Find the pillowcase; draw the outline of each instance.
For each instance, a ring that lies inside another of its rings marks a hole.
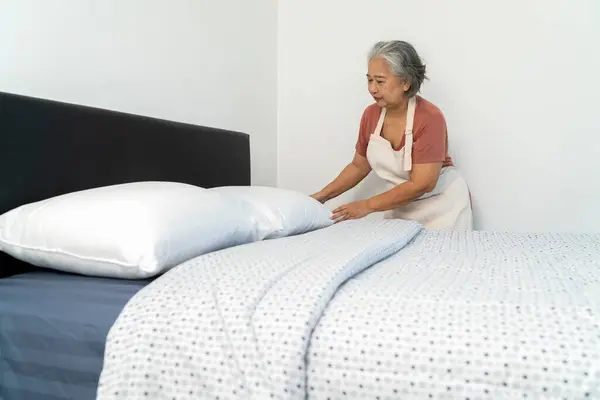
[[[151,277],[168,270],[184,261],[209,252],[250,242],[257,240],[256,222],[248,211],[245,203],[196,186],[171,182],[139,182],[102,187],[75,192],[20,206],[0,216],[0,249],[16,258],[37,266],[87,275],[133,279]]]
[[[309,196],[295,191],[263,186],[224,186],[208,190],[220,194],[232,199],[240,199],[248,203],[253,209],[252,218],[258,220],[258,236],[260,240],[278,238],[301,234],[324,228],[333,224],[331,211],[321,203]]]

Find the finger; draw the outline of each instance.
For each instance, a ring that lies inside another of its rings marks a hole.
[[[346,219],[351,220],[358,219],[359,217],[360,216],[356,213],[348,213]]]
[[[333,219],[337,221],[340,220],[344,220],[348,217],[348,213],[349,214],[347,210],[344,210],[334,214],[332,218]]]
[[[339,218],[334,221],[335,224],[345,221],[348,219],[347,215],[345,215]]]
[[[340,222],[345,221],[351,219],[352,219],[352,215],[349,213],[347,212],[343,214],[338,218],[337,218],[336,222]]]
[[[346,205],[344,205],[339,207],[333,210],[334,215],[336,213],[338,213],[346,209]]]
[[[347,214],[345,211],[341,211],[336,213],[335,214],[335,211],[331,218],[331,219],[336,220],[343,216]]]

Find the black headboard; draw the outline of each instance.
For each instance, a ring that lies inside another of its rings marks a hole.
[[[205,187],[232,185],[250,185],[250,151],[249,136],[242,133],[163,120],[95,108],[0,92],[0,214],[23,204],[74,191],[115,184],[139,181],[174,181]],[[0,271],[2,267],[4,254],[0,254]]]

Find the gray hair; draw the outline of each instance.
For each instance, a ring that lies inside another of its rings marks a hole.
[[[381,57],[387,61],[392,71],[397,77],[407,79],[410,84],[410,88],[405,94],[409,97],[416,95],[420,90],[421,85],[426,78],[426,67],[422,60],[413,46],[405,41],[393,40],[395,41],[381,41],[376,43],[371,49],[368,56],[369,61],[377,57]]]

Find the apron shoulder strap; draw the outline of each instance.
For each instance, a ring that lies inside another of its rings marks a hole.
[[[404,161],[404,171],[411,171],[412,167],[412,158],[413,136],[413,132],[414,118],[416,107],[416,96],[414,96],[409,99],[405,131]]]
[[[380,136],[381,134],[382,128],[386,114],[387,110],[386,108],[382,108],[379,119],[374,132],[373,131],[373,135]]]

